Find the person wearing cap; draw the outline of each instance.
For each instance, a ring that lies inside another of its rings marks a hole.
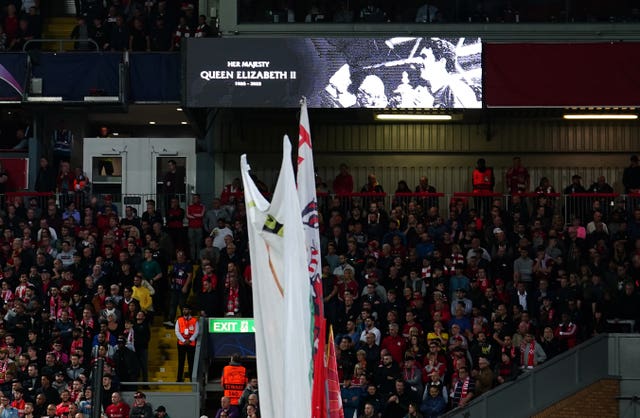
[[[146,396],[142,391],[137,391],[134,395],[133,405],[131,409],[129,417],[132,418],[153,418],[153,412],[152,408],[150,404],[146,402]]]
[[[117,340],[117,347],[113,356],[113,360],[119,377],[121,381],[136,381],[140,371],[140,365],[135,352],[126,346],[126,338],[122,335],[120,335]]]
[[[178,358],[177,382],[182,382],[183,380],[185,357],[189,367],[189,378],[191,378],[193,371],[193,367],[196,343],[200,332],[197,318],[191,317],[191,307],[185,303],[182,307],[182,316],[176,321],[174,329],[177,338]]]
[[[164,406],[161,405],[157,407],[154,414],[154,418],[171,418],[166,409]]]

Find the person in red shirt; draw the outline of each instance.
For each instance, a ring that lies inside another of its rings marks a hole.
[[[111,397],[112,403],[106,408],[105,413],[108,418],[128,418],[130,414],[130,408],[128,404],[123,401],[119,392],[114,392]]]
[[[198,258],[200,249],[202,245],[203,235],[203,221],[206,210],[205,206],[201,202],[200,194],[192,194],[192,203],[187,208],[187,212],[186,216],[188,220],[188,238],[190,245],[190,254],[192,261]]]
[[[334,180],[333,185],[333,189],[334,193],[338,195],[345,194],[349,194],[353,192],[354,183],[353,182],[353,178],[349,172],[349,167],[344,163],[340,165],[340,171]]]
[[[389,323],[389,335],[385,337],[382,341],[381,345],[381,349],[387,349],[389,353],[397,364],[402,364],[406,347],[406,342],[403,336],[399,335],[399,325],[396,323]]]
[[[521,165],[521,159],[517,156],[513,158],[513,166],[507,170],[505,178],[508,193],[512,195],[529,191],[530,185],[530,176],[527,168]]]

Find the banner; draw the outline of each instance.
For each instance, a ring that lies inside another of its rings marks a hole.
[[[479,38],[397,37],[384,38],[215,38],[187,39],[185,52],[184,103],[189,107],[297,107],[300,96],[305,96],[311,108],[442,108],[482,108],[482,44]]]
[[[300,207],[298,203],[289,139],[285,136],[283,142],[283,159],[271,204],[261,195],[249,174],[250,169],[244,154],[241,158],[241,168],[247,212],[254,306],[257,370],[260,381],[261,413],[262,418],[299,417],[309,417],[311,413],[311,392],[312,366],[311,343],[312,323],[310,303],[310,281],[300,279],[308,277],[307,259]]]
[[[312,292],[310,296],[313,308],[313,318],[314,328],[312,346],[314,368],[313,373],[312,418],[325,418],[324,410],[326,403],[325,395],[324,350],[326,335],[324,320],[323,291],[321,277],[322,270],[321,261],[318,211],[317,202],[313,153],[306,99],[302,99],[299,128],[298,155],[297,163],[298,198],[300,204],[307,252],[308,272]]]

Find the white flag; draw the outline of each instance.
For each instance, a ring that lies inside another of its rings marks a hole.
[[[318,209],[312,144],[306,100],[303,98],[301,105],[299,129],[297,178],[298,184],[298,197],[302,213],[308,261],[308,273],[312,291],[311,298],[313,309],[313,321],[314,325],[312,353],[314,362],[312,398],[312,413],[311,418],[317,418],[327,416],[324,412],[326,402],[325,343],[326,338],[323,303],[323,290],[321,278],[322,273]]]
[[[247,212],[250,253],[252,273],[252,286],[254,307],[257,369],[260,382],[260,409],[262,418],[309,417],[311,409],[311,329],[310,284],[308,279],[307,260],[300,206],[298,202],[294,175],[291,159],[291,145],[286,135],[283,141],[283,158],[279,176],[271,204],[261,195],[249,174],[250,168],[246,161],[246,155],[241,156],[241,167]]]

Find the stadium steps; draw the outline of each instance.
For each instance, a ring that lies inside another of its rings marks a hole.
[[[155,318],[151,328],[151,343],[149,349],[149,381],[154,382],[175,382],[177,374],[177,367],[178,357],[175,334],[173,329],[167,328],[162,324],[162,317],[160,316]],[[161,392],[188,392],[192,390],[189,386],[168,386],[165,385],[154,388]]]
[[[77,23],[77,19],[73,17],[52,17],[45,20],[43,27],[43,39],[70,39],[71,33]],[[52,42],[43,44],[42,50],[58,50],[58,44]],[[73,50],[73,43],[70,42],[62,45],[65,50]]]

